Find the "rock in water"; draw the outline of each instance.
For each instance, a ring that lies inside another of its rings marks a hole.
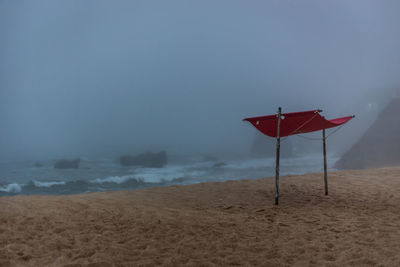
[[[79,168],[80,158],[73,160],[68,160],[62,159],[64,160],[59,160],[54,164],[54,168],[61,169],[75,169]]]
[[[43,164],[39,162],[37,162],[33,165],[38,168],[43,167]]]
[[[154,153],[150,152],[141,154],[134,156],[127,155],[123,156],[120,157],[120,164],[124,166],[138,166],[152,168],[160,168],[164,167],[167,162],[167,153],[164,151],[162,151],[158,153]]]
[[[212,165],[213,168],[218,168],[223,167],[227,165],[225,162],[218,162]]]

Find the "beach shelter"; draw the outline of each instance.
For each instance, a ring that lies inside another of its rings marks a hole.
[[[322,130],[323,151],[324,163],[324,173],[325,195],[328,195],[327,169],[326,156],[326,135],[325,130],[331,128],[339,126],[344,124],[355,116],[350,116],[329,120],[320,115],[323,110],[315,110],[291,113],[283,113],[280,106],[277,114],[273,115],[245,118],[244,121],[250,122],[257,130],[270,137],[276,138],[276,167],[275,184],[276,188],[275,199],[275,204],[279,205],[279,171],[280,149],[280,138],[292,135],[307,133]]]

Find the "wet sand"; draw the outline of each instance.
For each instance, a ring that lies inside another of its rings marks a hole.
[[[274,206],[274,179],[233,181],[148,189],[144,190],[96,193],[62,196],[20,196],[0,198],[0,266],[181,266],[226,266],[230,265],[253,266],[400,266],[400,166],[372,170],[335,172],[329,174],[329,196],[324,196],[323,176],[319,174],[281,177],[281,197],[279,206]]]

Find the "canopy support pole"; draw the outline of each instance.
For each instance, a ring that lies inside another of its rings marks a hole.
[[[323,136],[322,135],[323,143],[323,147],[324,165],[324,177],[325,191],[325,195],[328,195],[328,188],[327,171],[327,166],[326,149],[326,139],[325,130],[324,128],[322,132]]]
[[[279,107],[277,117],[278,115],[277,124],[277,134],[276,153],[276,169],[275,184],[276,188],[275,197],[275,205],[279,205],[279,169],[280,151],[280,131],[281,117],[282,111],[281,107]]]

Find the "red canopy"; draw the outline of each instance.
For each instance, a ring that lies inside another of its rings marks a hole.
[[[280,136],[283,137],[298,134],[306,133],[330,128],[336,127],[341,125],[347,122],[355,116],[349,116],[330,120],[326,120],[324,117],[319,114],[320,110],[309,111],[292,113],[286,113],[282,114],[281,121]],[[248,118],[244,119],[244,120],[248,121],[261,132],[271,137],[277,137],[277,123],[278,115],[270,115],[268,116],[264,116]]]

